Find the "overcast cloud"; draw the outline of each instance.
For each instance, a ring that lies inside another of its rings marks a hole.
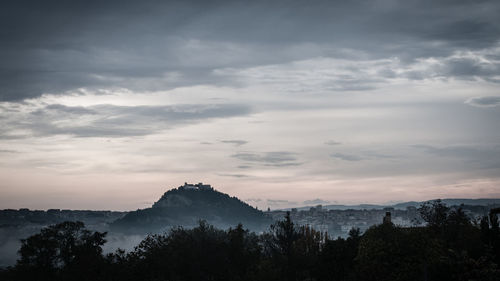
[[[468,78],[477,77],[497,81],[494,76],[498,74],[498,41],[500,34],[499,5],[497,1],[403,1],[379,0],[373,1],[266,1],[241,2],[237,1],[167,1],[163,2],[151,1],[73,1],[69,4],[51,0],[36,4],[29,1],[9,1],[2,10],[1,25],[1,99],[6,100],[18,100],[47,93],[59,93],[77,88],[124,87],[138,91],[159,90],[197,84],[226,84],[232,82],[212,74],[219,69],[247,67],[278,64],[318,57],[355,59],[345,65],[356,75],[333,81],[333,89],[369,89],[375,82],[365,76],[367,68],[355,69],[357,60],[398,58],[403,61],[401,68],[429,58],[436,58],[434,68],[393,73],[390,68],[384,70],[386,75],[400,75],[415,79],[433,76]],[[281,74],[290,79],[290,72]]]
[[[142,202],[154,202],[157,195],[186,181],[209,182],[221,190],[243,198],[263,198],[252,203],[261,207],[295,206],[303,201],[351,203],[379,203],[394,200],[421,200],[439,197],[500,197],[500,165],[498,161],[500,142],[500,2],[495,0],[470,1],[466,0],[284,1],[60,1],[6,1],[0,12],[0,207],[135,209]]]

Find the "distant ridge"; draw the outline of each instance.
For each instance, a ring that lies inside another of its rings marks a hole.
[[[112,230],[129,233],[155,233],[165,231],[177,226],[188,227],[197,226],[200,220],[204,220],[213,225],[222,228],[235,227],[238,223],[242,223],[244,227],[254,230],[259,230],[263,229],[269,225],[270,221],[262,211],[260,211],[235,197],[231,197],[224,193],[217,191],[209,185],[201,183],[195,184],[190,184],[186,183],[182,186],[165,192],[163,196],[149,208],[132,211],[127,214],[122,218],[117,220],[111,224]]]
[[[391,208],[398,209],[405,209],[410,206],[419,208],[423,203],[433,201],[438,199],[431,199],[433,200],[421,201],[420,202],[414,201],[410,201],[401,203],[384,205],[370,204],[346,205],[340,205],[336,204],[332,205],[323,205],[322,208],[329,210],[347,210],[351,209],[358,210],[368,209],[366,210],[375,209]],[[460,205],[462,204],[467,205],[480,205],[478,206],[500,205],[500,198],[493,198],[469,199],[451,198],[446,199],[441,199],[442,202],[449,206]],[[305,206],[303,207],[297,207],[296,210],[307,210],[313,206]],[[289,210],[292,208],[282,209],[285,210]]]

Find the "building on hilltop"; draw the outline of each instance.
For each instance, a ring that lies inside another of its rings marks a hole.
[[[189,184],[186,182],[185,181],[184,185],[179,187],[179,189],[184,190],[189,190],[187,189],[194,190],[211,190],[213,189],[210,184],[203,184],[202,182],[195,184]]]

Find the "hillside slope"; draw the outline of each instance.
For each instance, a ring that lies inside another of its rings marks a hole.
[[[130,212],[122,218],[114,222],[111,226],[113,231],[129,233],[152,233],[165,231],[177,226],[188,227],[196,226],[200,220],[205,220],[209,223],[220,228],[235,227],[238,223],[242,223],[244,227],[257,231],[264,229],[271,223],[270,219],[262,212],[254,208],[235,197],[231,197],[224,193],[217,191],[208,185],[200,184],[193,185],[187,184],[176,189],[169,190],[150,208],[142,209]]]

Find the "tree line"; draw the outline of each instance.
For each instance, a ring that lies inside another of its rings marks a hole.
[[[299,226],[293,223],[288,213],[282,221],[275,222],[266,233],[258,234],[248,231],[241,225],[225,230],[218,229],[202,221],[193,229],[175,228],[164,234],[149,235],[129,253],[119,249],[115,253],[103,254],[102,247],[106,241],[106,233],[90,231],[80,222],[65,222],[44,228],[41,232],[23,240],[19,252],[20,257],[16,265],[0,271],[0,280],[104,280],[180,280],[368,280],[500,280],[500,236],[498,216],[494,211],[478,221],[472,220],[459,208],[451,209],[439,201],[423,204],[419,211],[427,225],[422,227],[399,227],[389,222],[370,227],[363,235],[358,229],[352,229],[347,238],[332,238],[307,226]]]

